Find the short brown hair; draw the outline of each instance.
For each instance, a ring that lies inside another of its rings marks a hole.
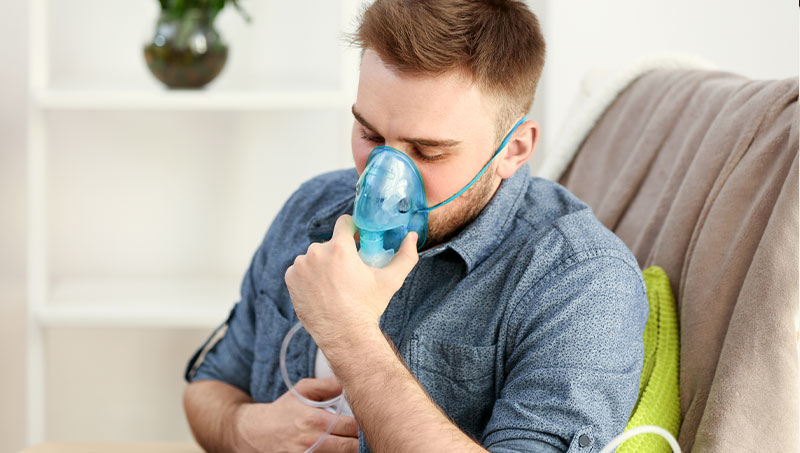
[[[545,44],[537,18],[522,1],[514,0],[377,0],[363,11],[358,30],[351,40],[363,50],[370,49],[376,51],[383,61],[403,73],[425,75],[436,75],[455,70],[464,71],[470,75],[482,91],[497,98],[501,106],[497,126],[504,134],[512,121],[527,113],[531,106],[545,59]]]

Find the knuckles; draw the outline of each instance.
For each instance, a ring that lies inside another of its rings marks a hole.
[[[311,243],[308,248],[306,254],[306,256],[311,257],[317,257],[321,254],[322,250],[322,244],[320,243],[314,242],[316,243]]]
[[[331,242],[331,246],[332,250],[335,254],[340,256],[345,254],[351,249],[348,243],[340,239],[333,239]]]
[[[295,272],[294,265],[293,265],[288,268],[287,269],[284,276],[284,279],[288,287],[292,287],[294,280],[294,274]]]
[[[318,434],[303,434],[299,441],[299,445],[304,452],[311,448],[316,442],[318,438]]]
[[[295,383],[294,388],[297,392],[305,396],[307,391],[306,388],[311,386],[313,382],[311,378],[302,378]],[[286,394],[299,401],[294,393],[295,392],[287,391]]]
[[[309,430],[313,432],[326,431],[329,421],[320,410],[315,409],[308,412],[304,415],[300,417],[299,423],[302,430],[307,431]]]
[[[355,418],[350,417],[346,419],[345,424],[345,428],[347,432],[356,433],[358,432],[359,426]]]
[[[325,416],[325,411],[322,409],[313,411],[314,415],[312,417],[312,426],[316,429],[321,431],[325,431],[330,423],[329,418]]]

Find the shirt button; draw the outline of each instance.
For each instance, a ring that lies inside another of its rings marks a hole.
[[[590,443],[590,439],[587,435],[583,434],[579,437],[579,446],[582,447],[587,447]]]

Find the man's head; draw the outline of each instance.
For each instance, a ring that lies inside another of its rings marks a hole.
[[[544,42],[535,16],[520,1],[452,0],[431,2],[422,0],[377,0],[365,11],[355,39],[363,51],[357,99],[353,107],[354,117],[352,147],[357,170],[362,173],[371,148],[381,144],[395,147],[413,159],[423,177],[429,206],[441,202],[465,186],[486,163],[509,130],[530,108],[544,61]],[[430,214],[428,232],[429,245],[444,241],[476,216],[489,201],[502,180],[511,176],[531,155],[538,139],[538,124],[528,121],[517,129],[509,143],[478,182],[460,197]]]

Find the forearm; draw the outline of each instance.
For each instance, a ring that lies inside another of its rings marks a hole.
[[[350,405],[370,447],[378,452],[399,451],[485,451],[446,417],[398,357],[392,344],[384,337],[378,326],[365,329],[360,333],[356,342],[331,349],[329,358],[336,375],[342,383]]]
[[[198,443],[208,452],[236,451],[236,413],[240,406],[253,401],[248,394],[233,386],[220,381],[206,380],[191,382],[187,387],[184,394],[184,407],[191,430]]]

